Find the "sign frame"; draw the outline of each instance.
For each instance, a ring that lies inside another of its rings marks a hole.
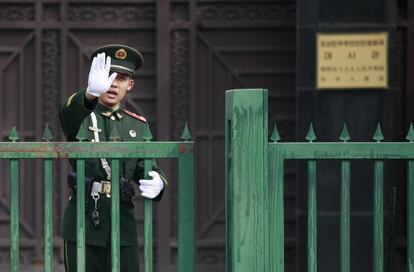
[[[367,32],[351,33],[347,32],[335,33],[322,32],[316,33],[316,90],[346,89],[389,89],[389,34],[386,30],[380,32]]]

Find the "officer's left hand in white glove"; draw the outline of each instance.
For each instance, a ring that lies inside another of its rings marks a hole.
[[[141,195],[147,198],[152,199],[158,196],[161,191],[163,190],[164,186],[164,184],[160,176],[157,172],[153,171],[151,171],[147,174],[153,178],[151,179],[140,179],[139,181],[140,185],[139,188],[142,192]]]

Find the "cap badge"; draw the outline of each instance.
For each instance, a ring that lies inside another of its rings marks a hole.
[[[135,138],[136,136],[136,132],[134,130],[130,130],[129,133],[132,138]]]
[[[125,49],[121,48],[122,49],[118,49],[115,53],[115,57],[118,59],[121,59],[122,60],[126,58],[127,56],[127,51],[126,53]]]

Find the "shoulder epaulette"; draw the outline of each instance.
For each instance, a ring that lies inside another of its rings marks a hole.
[[[124,108],[123,112],[128,115],[132,117],[145,123],[148,121],[143,117],[136,114],[125,109]]]
[[[71,95],[68,99],[66,103],[66,107],[69,107],[71,104],[72,100],[76,94],[77,93],[75,93]]]

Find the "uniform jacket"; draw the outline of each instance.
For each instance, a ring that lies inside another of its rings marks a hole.
[[[97,118],[97,127],[102,130],[99,133],[99,141],[110,141],[109,137],[114,125],[116,125],[121,141],[143,141],[142,137],[147,124],[145,119],[130,112],[120,109],[115,111],[99,103],[88,101],[85,97],[85,90],[82,90],[69,97],[65,103],[61,106],[59,113],[60,120],[63,131],[68,141],[77,141],[76,136],[81,125],[85,128],[93,127],[90,114],[93,110]],[[94,209],[94,202],[90,195],[85,195],[86,202],[85,207],[86,245],[106,246],[109,245],[111,232],[110,225],[111,199],[101,194],[98,203],[98,210],[100,218],[100,226],[97,228],[92,225],[90,216]],[[121,246],[128,246],[137,245],[137,239],[136,224],[134,216],[134,207],[132,202],[120,202],[120,240]],[[62,230],[62,235],[65,240],[76,242],[76,196],[72,194],[66,207],[64,214]],[[139,159],[126,159],[120,161],[120,175],[136,182],[140,179],[144,178],[144,173],[143,160]],[[96,181],[105,180],[106,174],[102,166],[100,158],[85,160],[85,176],[94,178]],[[94,139],[93,130],[87,129],[86,136],[88,142]],[[153,170],[162,174],[154,162]],[[74,160],[70,162],[75,172],[76,164]],[[163,192],[155,199],[159,200]]]

